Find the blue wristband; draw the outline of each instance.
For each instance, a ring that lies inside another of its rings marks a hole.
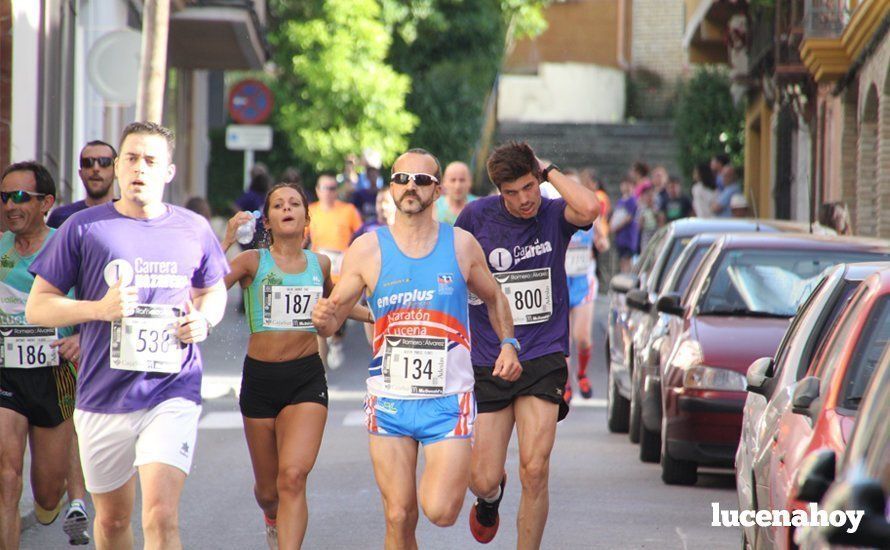
[[[501,343],[501,347],[502,347],[507,344],[508,344],[512,345],[515,349],[517,353],[521,351],[521,347],[519,341],[515,338],[504,338]]]

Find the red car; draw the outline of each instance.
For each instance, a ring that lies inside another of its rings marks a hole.
[[[671,350],[662,354],[662,480],[668,484],[694,484],[698,466],[732,467],[740,437],[748,366],[760,357],[773,355],[800,303],[806,298],[818,276],[827,268],[838,263],[869,261],[885,255],[886,243],[882,241],[811,235],[779,234],[730,234],[715,242],[703,260],[684,297],[664,294],[657,303],[658,310],[674,316],[664,342]]]
[[[882,356],[890,344],[890,268],[874,274],[861,283],[805,376],[794,385],[791,401],[779,418],[779,430],[770,454],[769,481],[770,508],[777,510],[805,509],[805,503],[792,498],[794,483],[803,459],[813,452],[826,449],[833,451],[838,456],[842,456],[851,435],[861,399]],[[760,532],[778,548],[792,548],[792,530],[786,527],[774,527]]]

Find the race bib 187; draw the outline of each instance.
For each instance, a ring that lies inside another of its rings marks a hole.
[[[311,312],[321,296],[323,290],[321,286],[299,286],[263,285],[263,326],[267,328],[277,328],[303,330],[314,330],[311,320]]]
[[[179,308],[167,305],[153,304],[138,304],[133,315],[111,323],[110,354],[111,368],[122,370],[163,373],[179,373],[182,367],[183,347],[176,337],[175,332],[181,312]]]
[[[514,326],[534,324],[545,322],[551,318],[553,307],[552,290],[550,268],[541,268],[532,270],[498,273],[492,274],[509,300]]]
[[[2,367],[7,368],[36,368],[56,366],[60,363],[57,348],[51,347],[51,343],[58,340],[57,329],[33,326],[2,326],[0,330],[0,337],[2,337]]]
[[[434,396],[443,394],[446,381],[447,339],[439,337],[417,337],[386,335],[382,369],[386,389],[394,394],[408,396]]]

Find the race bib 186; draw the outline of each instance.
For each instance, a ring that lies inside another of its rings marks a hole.
[[[422,396],[443,395],[446,381],[447,339],[439,337],[417,337],[386,335],[382,369],[386,389],[394,394],[409,396]]]
[[[33,326],[2,326],[0,330],[0,337],[2,337],[2,367],[7,368],[35,368],[56,366],[60,363],[57,349],[49,345],[58,339],[57,330],[53,328],[49,328]]]
[[[304,330],[314,330],[311,320],[311,312],[321,296],[323,290],[321,286],[299,286],[263,285],[263,326],[269,328],[278,328]]]
[[[111,323],[110,354],[110,363],[112,369],[146,372],[169,373],[179,373],[182,367],[183,347],[176,337],[175,332],[181,312],[179,308],[167,305],[153,304],[138,304],[133,315]]]
[[[515,326],[540,323],[549,320],[552,314],[553,306],[550,267],[532,270],[498,273],[493,274],[508,299]]]

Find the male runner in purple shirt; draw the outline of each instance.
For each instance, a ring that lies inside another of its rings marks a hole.
[[[115,168],[121,190],[121,200],[74,213],[29,268],[36,277],[26,308],[27,322],[51,327],[80,325],[81,358],[74,416],[86,484],[96,507],[95,537],[98,550],[133,548],[131,523],[137,470],[141,485],[144,540],[147,548],[181,548],[178,526],[178,502],[192,460],[200,413],[201,357],[197,347],[223,315],[227,295],[222,277],[228,272],[228,264],[208,221],[192,212],[162,203],[164,188],[174,177],[172,132],[158,124],[138,122],[125,127]],[[77,300],[64,295],[74,287]]]
[[[569,352],[569,304],[565,268],[566,250],[574,232],[590,227],[600,210],[595,194],[565,175],[553,164],[545,167],[526,143],[508,143],[494,150],[487,163],[489,177],[499,189],[501,195],[482,198],[467,205],[454,225],[472,233],[482,246],[490,268],[510,302],[523,371],[518,380],[510,382],[494,377],[491,370],[501,346],[484,308],[471,300],[472,353],[478,413],[472,457],[470,489],[478,498],[470,513],[470,530],[478,542],[487,543],[496,535],[499,522],[498,509],[506,482],[505,463],[508,444],[515,424],[519,436],[522,492],[518,520],[518,548],[539,548],[549,508],[549,458],[554,442],[557,422],[569,412],[562,398],[567,379],[566,357]],[[540,183],[549,180],[563,198],[554,200],[541,197]]]

